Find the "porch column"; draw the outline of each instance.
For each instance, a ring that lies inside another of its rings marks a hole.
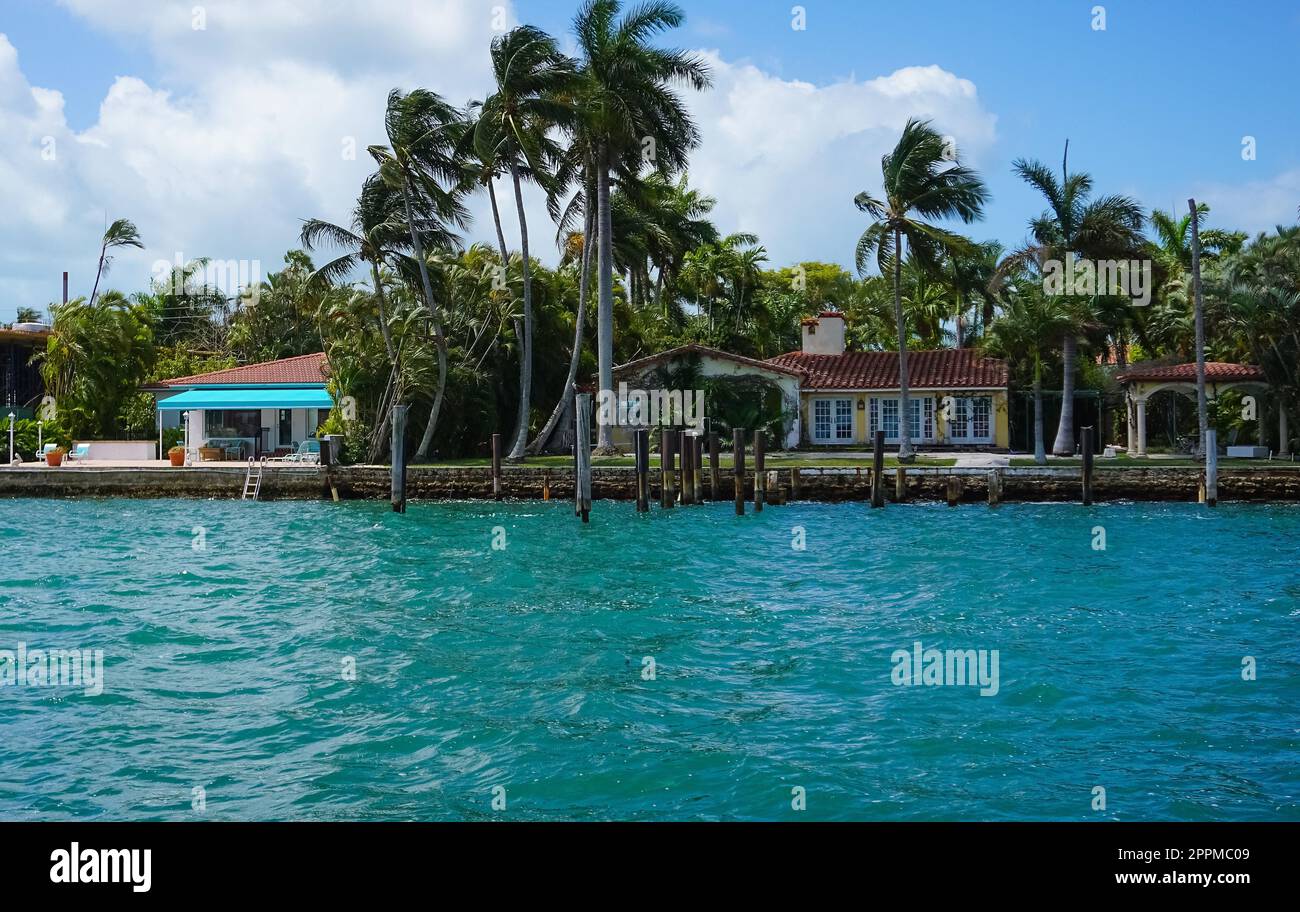
[[[1126,410],[1127,418],[1126,422],[1127,430],[1127,452],[1130,456],[1135,453],[1136,431],[1134,412],[1134,402],[1131,389],[1126,395]]]
[[[1280,436],[1279,447],[1279,456],[1290,456],[1288,420],[1285,401],[1280,399],[1278,400],[1279,413],[1279,432]]]
[[[1138,433],[1137,448],[1135,455],[1145,457],[1147,453],[1146,403],[1145,398],[1136,400]]]

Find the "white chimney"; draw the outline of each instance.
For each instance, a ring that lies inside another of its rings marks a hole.
[[[802,322],[802,350],[804,354],[835,355],[843,354],[845,350],[845,320],[841,313],[833,311],[823,311],[816,317],[805,318]]]

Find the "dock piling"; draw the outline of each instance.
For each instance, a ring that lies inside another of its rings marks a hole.
[[[745,452],[744,439],[744,429],[736,427],[733,431],[733,468],[735,505],[736,515],[744,515],[745,479],[744,456]]]
[[[987,478],[988,502],[990,507],[995,507],[1001,504],[1002,486],[1002,477],[1000,472],[996,469],[989,471]]]
[[[1217,506],[1217,431],[1213,428],[1207,428],[1205,444],[1206,466],[1206,505],[1212,507]]]
[[[765,468],[765,445],[763,431],[759,429],[754,431],[753,444],[754,472],[754,486],[753,495],[754,509],[756,513],[762,511],[766,497],[767,478]]]
[[[583,523],[588,523],[591,506],[591,396],[588,392],[576,395],[575,416],[575,452],[577,464],[577,474],[575,480],[575,510],[581,517]]]
[[[500,501],[502,497],[501,468],[501,437],[500,433],[493,433],[491,439],[491,462],[493,495],[495,500]]]
[[[671,429],[666,427],[661,430],[661,451],[660,455],[662,482],[661,487],[661,508],[668,509],[675,506],[676,496],[674,474],[674,442],[677,436]]]
[[[947,483],[946,496],[947,502],[950,507],[956,507],[962,497],[964,486],[961,476],[949,476]]]
[[[647,512],[649,508],[650,485],[649,480],[649,432],[647,428],[640,428],[635,431],[634,440],[636,508],[637,512]]]
[[[1087,506],[1093,505],[1093,441],[1094,427],[1088,426],[1081,429],[1082,483],[1082,505]]]
[[[678,439],[680,454],[680,477],[681,503],[686,506],[694,503],[694,458],[692,450],[692,436],[686,431],[682,431]]]
[[[884,430],[876,430],[873,441],[873,465],[871,481],[871,506],[876,509],[884,506],[883,478],[884,464]]]
[[[693,496],[693,503],[700,504],[704,502],[703,493],[703,439],[698,433],[692,436],[692,453],[694,469],[693,474],[694,489]]]
[[[708,440],[710,469],[710,500],[716,502],[719,498],[720,476],[720,444],[718,435],[710,432]]]
[[[907,491],[906,468],[901,464],[896,468],[895,481],[895,503],[905,503],[907,499]]]
[[[405,436],[408,405],[394,405],[392,408],[391,423],[392,434],[391,443],[392,466],[391,471],[391,495],[392,511],[400,513],[406,513],[406,493]]]

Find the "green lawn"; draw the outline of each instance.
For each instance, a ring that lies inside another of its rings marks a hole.
[[[801,454],[774,453],[766,456],[766,468],[870,467],[871,458],[854,459],[834,457],[819,458]],[[569,468],[572,464],[572,457],[562,455],[529,457],[522,465],[526,467],[542,467]],[[421,463],[420,466],[443,467],[481,467],[490,465],[490,457],[472,457],[431,463]],[[632,456],[592,457],[593,467],[612,466],[632,467],[635,463]],[[918,457],[914,464],[918,466],[952,466],[957,461],[953,458]],[[731,468],[732,458],[730,452],[720,455],[720,467]],[[885,463],[888,468],[898,466],[896,458],[886,456]],[[651,454],[651,467],[658,467],[658,454]],[[746,465],[752,469],[752,454],[746,454]],[[707,453],[704,460],[707,468]]]

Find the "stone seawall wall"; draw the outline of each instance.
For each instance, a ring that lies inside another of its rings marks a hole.
[[[0,468],[0,497],[190,497],[237,499],[241,493],[246,469],[241,465],[180,468]],[[268,467],[262,484],[261,499],[329,499],[333,489],[341,499],[388,499],[390,470],[376,466],[349,466],[325,470],[312,467]],[[1153,467],[1096,470],[1094,477],[1095,500],[1195,501],[1201,471],[1195,467]],[[798,470],[776,469],[777,487],[770,486],[769,501],[779,488],[788,500],[868,501],[871,470],[848,468],[806,468]],[[407,498],[414,500],[459,499],[490,499],[493,491],[489,467],[420,467],[407,470]],[[1003,501],[1079,501],[1081,472],[1076,468],[1005,468],[1000,471]],[[1300,501],[1300,469],[1262,468],[1222,470],[1219,479],[1219,500]],[[950,476],[962,479],[962,502],[986,501],[989,470],[926,466],[906,469],[908,498],[944,501]],[[572,499],[574,486],[571,468],[503,467],[502,486],[506,498],[541,499],[547,491],[552,499]],[[593,498],[634,500],[634,472],[630,467],[593,468]],[[729,469],[720,471],[719,500],[734,499],[733,476]],[[895,471],[885,470],[885,494],[892,502],[895,494]],[[658,500],[659,477],[652,472],[652,498]],[[753,470],[746,472],[747,497],[752,494]],[[710,488],[707,468],[703,488],[707,499]]]

